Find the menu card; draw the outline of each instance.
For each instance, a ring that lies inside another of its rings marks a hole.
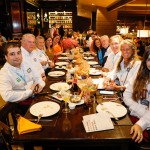
[[[93,114],[92,114],[84,116],[83,117],[83,122],[82,120],[85,129],[87,133],[88,132],[92,132],[106,130],[114,129],[114,127],[110,117],[108,113],[104,112],[99,113]]]

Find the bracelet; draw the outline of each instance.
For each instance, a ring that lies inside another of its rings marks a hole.
[[[122,92],[125,90],[121,87],[120,90]]]

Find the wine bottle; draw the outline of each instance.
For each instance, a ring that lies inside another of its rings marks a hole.
[[[78,92],[78,90],[77,79],[75,77],[73,80],[72,91],[74,92]]]

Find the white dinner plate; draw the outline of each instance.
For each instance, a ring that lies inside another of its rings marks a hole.
[[[70,89],[69,83],[68,85],[66,82],[58,82],[50,85],[50,89],[56,91],[66,90]]]
[[[65,60],[69,59],[69,57],[58,57],[59,60]]]
[[[84,57],[84,59],[89,60],[91,60],[95,58],[91,56],[92,57]]]
[[[61,101],[63,100],[63,98],[60,91],[58,92],[57,92],[51,95],[53,97]]]
[[[69,53],[61,53],[62,57],[63,56],[69,55]]]
[[[117,119],[118,118],[125,116],[127,113],[127,109],[122,105],[118,103],[112,102],[104,102],[101,104],[97,105],[96,109],[99,114],[100,112],[104,111],[108,112],[111,118],[114,118],[114,115]]]
[[[90,70],[89,74],[92,75],[101,75],[102,73],[102,71],[100,70],[96,70],[92,69],[94,70]]]
[[[39,102],[31,106],[30,111],[31,114],[35,116],[40,116],[38,115],[42,114],[42,117],[46,117],[51,116],[57,113],[60,109],[59,103],[58,105],[56,102],[44,101],[43,102]]]
[[[65,69],[67,68],[64,66],[55,66],[55,68],[60,70]]]
[[[67,65],[69,63],[67,62],[56,62],[55,65],[62,66]]]
[[[81,105],[84,104],[84,99],[80,99],[82,100],[76,103],[74,103],[70,101],[68,101],[68,105],[69,104]]]
[[[89,55],[92,53],[88,51],[86,52],[85,52],[82,54]]]
[[[57,77],[65,75],[65,72],[61,71],[52,71],[47,74],[52,77]]]
[[[89,61],[87,62],[91,65],[95,65],[99,63],[95,61],[94,61]]]

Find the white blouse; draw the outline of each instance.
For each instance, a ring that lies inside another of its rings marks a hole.
[[[109,72],[107,76],[110,78],[112,79],[110,80],[115,80],[117,78],[119,79],[120,85],[125,86],[127,86],[128,82],[129,81],[134,82],[134,81],[136,77],[141,64],[141,61],[137,61],[133,64],[132,60],[126,68],[124,65],[124,60],[123,60],[120,65],[121,65],[121,69],[118,73],[115,66],[115,69],[113,71]]]
[[[128,106],[131,115],[136,117],[140,119],[135,123],[141,126],[144,132],[145,128],[146,129],[150,128],[150,82],[147,86],[147,92],[146,101],[148,101],[148,105],[147,106],[142,103],[141,104],[142,100],[135,101],[132,99],[133,87],[133,83],[129,82],[129,83],[126,89],[123,94],[123,99],[124,103]]]

